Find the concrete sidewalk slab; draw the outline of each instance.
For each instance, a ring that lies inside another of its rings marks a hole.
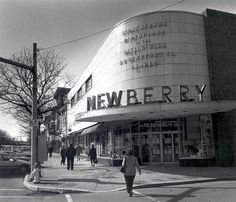
[[[91,167],[90,161],[83,159],[75,162],[74,170],[67,170],[65,165],[60,165],[60,158],[58,154],[54,154],[54,156],[44,163],[41,170],[42,176],[39,184],[35,184],[29,181],[29,175],[25,175],[24,186],[34,191],[63,193],[68,192],[81,192],[85,193],[98,192],[111,192],[123,190],[125,189],[125,183],[123,174],[119,172],[119,167],[115,167],[105,166],[101,164],[97,164],[96,167]],[[236,168],[202,167],[194,168],[196,167],[181,167],[176,164],[170,164],[166,165],[160,164],[162,165],[141,166],[142,171],[142,175],[136,175],[134,183],[134,188],[154,187],[178,184],[195,183],[199,182],[214,181],[224,179],[236,179]]]

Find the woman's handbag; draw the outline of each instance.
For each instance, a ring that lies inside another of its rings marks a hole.
[[[124,165],[121,167],[120,171],[121,173],[125,173],[126,163],[126,159],[124,161]]]
[[[125,168],[122,166],[120,170],[121,173],[125,173]]]

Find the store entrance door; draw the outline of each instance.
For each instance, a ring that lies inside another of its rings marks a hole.
[[[160,139],[160,133],[149,133],[145,134],[141,134],[140,142],[141,152],[141,159],[142,163],[150,163],[161,162],[161,155],[162,147]]]
[[[172,152],[173,154],[172,141],[172,134],[170,133],[162,133],[161,136],[162,141],[163,153],[163,162],[171,162],[173,159]]]
[[[144,163],[149,163],[150,161],[150,139],[148,134],[141,134],[140,144],[141,146],[141,162]]]
[[[173,143],[174,155],[174,159],[173,159],[176,163],[179,159],[180,151],[180,134],[178,132],[174,132],[172,133],[173,137]]]
[[[177,131],[167,131],[169,132],[155,133],[142,133],[140,136],[140,146],[141,150],[140,151],[140,158],[142,163],[171,162],[173,162],[178,161],[179,157],[179,135]]]
[[[169,132],[167,133],[163,133],[161,134],[162,146],[163,150],[162,151],[162,161],[165,162],[173,162],[178,160],[179,158],[179,137],[178,132]]]
[[[162,146],[160,142],[160,133],[153,133],[155,134],[150,134],[150,141],[151,157],[151,162],[153,163],[157,162],[161,162],[161,151]]]

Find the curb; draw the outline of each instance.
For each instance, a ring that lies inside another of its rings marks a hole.
[[[67,188],[54,187],[46,186],[40,186],[40,184],[35,184],[29,183],[29,175],[27,174],[24,179],[23,185],[30,190],[38,192],[46,192],[61,193],[59,194],[66,193],[96,193],[115,192],[125,190],[126,190],[126,187],[116,189],[112,190],[100,191],[87,190],[83,189]],[[147,184],[135,185],[133,187],[134,189],[143,188],[150,188],[166,186],[175,185],[189,184],[198,183],[211,182],[227,180],[236,180],[236,177],[229,177],[225,178],[212,178],[200,179],[188,180],[172,181],[156,183]]]
[[[115,192],[119,191],[124,190],[127,188],[125,187],[112,190],[100,191],[95,191],[82,189],[68,188],[51,187],[49,186],[40,186],[39,184],[35,184],[29,183],[29,175],[27,174],[24,179],[23,184],[27,189],[38,192],[46,192],[61,193],[59,194],[66,193],[70,193],[74,192],[79,193],[100,193],[111,192]]]
[[[82,189],[65,188],[54,187],[46,186],[41,186],[37,184],[38,185],[30,183],[29,182],[29,175],[27,174],[24,179],[23,184],[24,186],[30,190],[38,192],[50,192],[61,193],[74,192],[91,193],[91,191]]]

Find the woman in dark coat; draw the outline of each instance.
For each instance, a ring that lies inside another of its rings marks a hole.
[[[91,165],[91,166],[95,166],[95,162],[97,161],[97,157],[96,148],[95,149],[93,144],[92,143],[92,147],[89,152],[88,156],[90,157]]]
[[[72,170],[73,170],[74,164],[74,157],[76,154],[76,150],[73,146],[73,144],[70,144],[70,145],[69,149],[68,147],[66,151],[67,163],[67,170],[71,169]]]
[[[61,156],[61,166],[62,164],[65,165],[66,151],[65,147],[63,146],[62,146],[60,154]]]
[[[48,151],[50,159],[52,157],[53,147],[51,143],[49,145]]]

